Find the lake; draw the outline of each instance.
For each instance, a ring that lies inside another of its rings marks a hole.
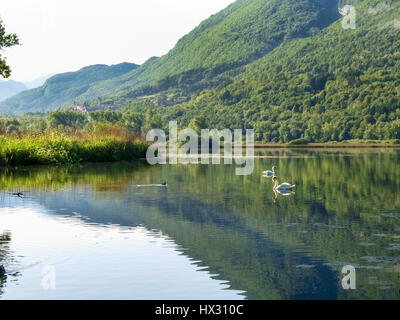
[[[236,165],[165,165],[151,166],[144,162],[75,165],[64,167],[38,167],[0,168],[0,264],[4,265],[7,273],[0,281],[0,299],[400,299],[400,149],[339,149],[256,149],[255,169],[251,176],[235,176]],[[277,166],[278,179],[296,184],[295,193],[287,196],[274,194],[272,180],[260,176],[263,170],[271,169],[273,165]],[[356,271],[356,290],[345,290],[342,286],[342,267],[352,265]],[[23,198],[12,194],[23,191]],[[166,180],[167,186],[159,185]]]

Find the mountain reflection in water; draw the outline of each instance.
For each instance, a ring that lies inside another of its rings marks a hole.
[[[278,150],[256,151],[263,156],[256,160],[254,173],[249,176],[236,176],[234,165],[176,165],[148,166],[145,162],[79,165],[63,168],[52,167],[1,169],[0,184],[3,192],[0,196],[0,234],[4,231],[12,232],[9,240],[0,242],[0,263],[19,272],[0,281],[0,295],[4,298],[69,298],[176,299],[199,298],[214,299],[400,299],[400,200],[397,192],[400,186],[399,153],[397,149],[373,150],[343,150]],[[272,181],[261,177],[261,172],[276,165],[279,179],[296,184],[295,194],[274,194]],[[355,266],[357,273],[357,290],[344,291],[340,281],[342,267],[349,264]],[[57,289],[52,291],[41,289],[42,270],[45,265],[54,265],[57,273]],[[13,196],[9,192],[27,190],[24,200]],[[158,187],[164,181],[168,181],[168,187]]]

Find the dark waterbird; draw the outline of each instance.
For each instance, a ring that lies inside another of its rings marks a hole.
[[[1,277],[5,276],[6,272],[4,266],[2,265],[0,265],[0,277]]]
[[[15,192],[17,193],[12,193],[12,195],[17,196],[21,198],[23,197],[23,193],[21,192]]]

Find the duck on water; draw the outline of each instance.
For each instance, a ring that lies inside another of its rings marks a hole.
[[[3,265],[0,265],[0,277],[2,277],[6,275],[6,271]]]

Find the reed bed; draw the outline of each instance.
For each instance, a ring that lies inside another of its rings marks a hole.
[[[140,138],[130,135],[99,133],[72,135],[68,135],[52,133],[47,135],[33,136],[35,135],[15,136],[0,136],[0,166],[32,165],[53,164],[62,164],[86,162],[102,162],[125,161],[133,160],[145,157],[148,144]]]

